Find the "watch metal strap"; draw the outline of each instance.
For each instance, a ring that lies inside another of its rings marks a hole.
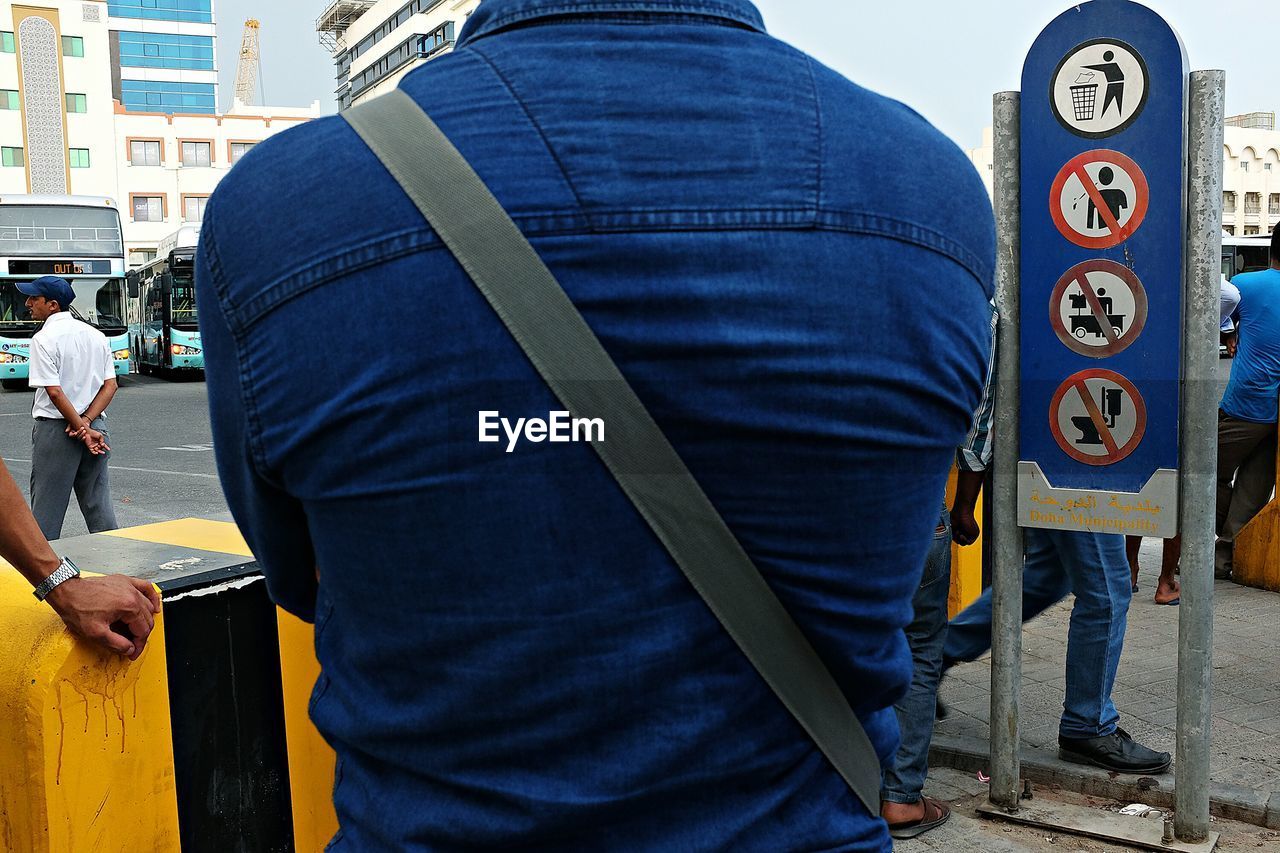
[[[58,567],[33,590],[33,594],[38,600],[43,602],[51,591],[62,583],[72,578],[79,576],[80,572],[73,562],[64,556]]]
[[[434,122],[400,89],[339,113],[352,126],[406,192],[501,319],[550,388],[574,417],[603,417],[608,424],[610,440],[591,445],[726,631],[872,815],[879,815],[880,760],[841,688],[767,583],[571,301],[488,188]]]

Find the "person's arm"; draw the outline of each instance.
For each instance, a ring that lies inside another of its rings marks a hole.
[[[217,199],[216,192],[205,210],[195,267],[197,309],[205,358],[206,382],[216,463],[223,492],[236,523],[263,570],[271,599],[284,609],[309,622],[314,620],[319,573],[304,508],[298,499],[287,492],[267,470],[261,440],[250,424],[246,402],[245,375],[222,297],[224,289],[216,235]]]
[[[53,384],[43,386],[53,404],[66,421],[68,426],[78,431],[84,426],[81,416],[59,385]]]
[[[72,578],[55,587],[45,598],[73,633],[103,648],[136,660],[141,654],[154,625],[154,614],[159,612],[161,605],[158,593],[150,583],[123,576]],[[42,534],[19,489],[4,465],[0,462],[0,556],[12,565],[35,587],[56,570],[61,562]]]
[[[991,427],[995,403],[995,385],[996,333],[998,318],[993,305],[991,321],[992,345],[986,368],[983,395],[970,430],[957,452],[958,477],[955,496],[950,514],[954,541],[962,547],[974,543],[980,534],[980,527],[975,516],[976,504],[992,455],[992,438]]]
[[[106,380],[83,414],[83,420],[89,425],[106,411],[118,389],[117,379],[112,376]]]

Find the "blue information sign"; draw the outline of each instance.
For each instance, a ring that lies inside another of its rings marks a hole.
[[[1021,103],[1021,361],[1019,524],[1027,526],[1171,536],[1176,533],[1185,201],[1187,58],[1179,37],[1158,14],[1130,0],[1091,0],[1060,15],[1037,38],[1024,63]]]

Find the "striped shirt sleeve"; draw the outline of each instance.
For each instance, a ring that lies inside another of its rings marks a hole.
[[[983,472],[990,466],[992,455],[992,438],[991,427],[994,410],[995,396],[994,378],[996,351],[996,329],[998,321],[998,314],[994,302],[990,304],[992,344],[988,361],[982,398],[970,430],[957,452],[957,463],[960,470],[974,472]]]

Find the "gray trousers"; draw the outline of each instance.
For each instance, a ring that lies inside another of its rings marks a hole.
[[[110,495],[108,479],[108,461],[110,454],[92,455],[84,443],[65,434],[65,420],[36,419],[34,423],[32,437],[31,503],[34,516],[46,539],[54,540],[60,537],[71,493],[73,489],[89,530],[94,533],[118,528]],[[91,424],[95,430],[107,433],[106,417],[102,415]]]
[[[1218,539],[1215,558],[1215,571],[1221,577],[1231,571],[1234,540],[1239,531],[1269,502],[1276,482],[1277,425],[1254,423],[1233,418],[1220,410],[1218,428],[1218,472],[1216,518]]]

